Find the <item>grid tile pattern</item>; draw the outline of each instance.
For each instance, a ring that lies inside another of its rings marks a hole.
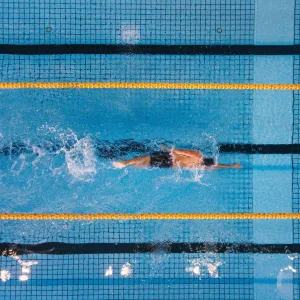
[[[48,255],[32,254],[19,257],[0,257],[1,270],[10,271],[10,279],[0,284],[0,297],[4,299],[39,299],[42,295],[44,299],[109,299],[228,299],[253,299],[253,255],[243,254],[177,254],[154,253],[150,254],[91,254],[69,255]],[[156,241],[196,241],[203,240],[201,235],[205,228],[213,228],[212,222],[194,221],[133,221],[53,222],[49,221],[21,222],[9,222],[10,227],[3,226],[1,234],[2,242],[8,239],[12,242],[33,243],[49,241],[62,241],[68,243],[109,242],[114,243]],[[249,241],[248,228],[245,226],[244,237],[236,228],[236,221],[223,221],[220,232],[213,234],[214,239],[223,240]],[[26,273],[22,267],[29,262],[38,262],[30,267],[30,272]],[[121,274],[122,268],[129,268],[132,273],[127,276]],[[110,265],[113,271],[112,276],[104,276]],[[21,281],[20,275],[28,275],[28,281]],[[32,229],[24,232],[27,227]]]
[[[294,37],[295,44],[299,44],[300,42],[300,2],[299,0],[295,0],[295,15],[294,22],[295,26]]]
[[[202,220],[185,221],[183,220],[169,220],[157,221],[147,220],[141,221],[137,220],[133,221],[104,221],[57,221],[53,222],[49,221],[2,221],[1,236],[0,242],[4,242],[26,244],[35,244],[47,242],[88,243],[138,243],[165,242],[165,241],[190,243],[199,241],[220,242],[251,242],[252,236],[247,227],[248,221],[244,220],[232,220],[228,221],[220,220],[217,226],[216,221]],[[237,224],[244,224],[243,228],[238,228]]]
[[[44,55],[40,56],[4,55],[0,55],[0,67],[1,81],[23,81],[44,81],[48,82],[55,81],[74,81],[87,82],[94,81],[141,82],[184,82],[223,83],[249,83],[253,82],[253,56],[221,56],[161,55],[79,55]],[[245,94],[246,99],[250,96]],[[245,104],[241,100],[241,105]]]
[[[0,8],[0,43],[15,44],[159,44],[163,45],[228,44],[254,44],[254,0],[165,0],[121,0],[76,0],[72,1],[52,0],[13,0],[3,2]],[[68,255],[64,256],[36,255],[21,256],[23,261],[38,261],[37,265],[30,266],[29,281],[23,282],[18,279],[22,272],[20,262],[11,257],[0,257],[1,268],[11,272],[11,279],[0,284],[0,298],[7,299],[208,299],[253,299],[253,256],[234,254],[208,256],[191,254],[179,255],[152,254],[148,255],[130,254],[106,255]],[[210,82],[253,83],[253,56],[223,56],[135,55],[51,55],[35,56],[1,55],[0,60],[0,75],[2,81],[135,81],[158,82]],[[217,226],[215,222],[140,222],[21,222],[2,223],[0,238],[2,242],[35,243],[54,241],[69,242],[113,242],[180,241],[184,242],[205,241],[242,241],[249,242],[253,240],[252,221],[222,221]],[[187,124],[203,128],[207,126],[221,126],[221,120],[228,123],[226,116],[212,117],[202,121],[199,114],[204,113],[208,115],[235,106],[236,115],[230,117],[231,122],[227,132],[229,142],[252,143],[252,113],[253,91],[184,91],[174,90],[151,91],[150,95],[142,91],[129,91],[122,93],[125,105],[146,98],[144,110],[155,107],[161,110],[180,110]],[[230,181],[231,185],[220,197],[225,207],[234,212],[251,212],[253,208],[252,197],[252,157],[242,157],[247,167],[237,173],[231,171],[225,185]],[[194,260],[200,263],[201,279],[186,270]],[[131,264],[133,273],[128,278],[120,275],[121,267],[127,263]],[[208,263],[222,262],[218,269],[218,279],[208,271]],[[115,273],[112,277],[105,277],[105,272],[111,264]],[[73,104],[69,107],[78,113],[80,104],[70,97]],[[230,162],[240,161],[241,157],[237,155],[227,157]],[[60,97],[51,97],[51,105],[55,106]],[[219,133],[224,137],[226,133],[223,126]]]
[[[0,296],[4,299],[79,299],[143,299],[147,300],[186,299],[253,299],[253,279],[251,275],[253,271],[252,259],[247,255],[233,254],[213,256],[208,256],[196,254],[173,254],[169,255],[159,254],[138,254],[78,255],[53,256],[49,255],[34,255],[22,256],[23,262],[35,261],[39,264],[31,266],[27,281],[20,281],[19,277],[22,272],[20,264],[13,257],[0,257],[1,268],[10,271],[11,279],[0,285]],[[120,274],[124,266],[132,272],[126,276]],[[113,272],[112,276],[104,276],[110,265]],[[189,272],[190,267],[196,267],[196,272],[200,271],[200,275]],[[218,266],[212,271],[212,265]]]
[[[99,43],[116,44],[221,44],[253,44],[254,32],[254,0],[167,0],[163,1],[157,0],[106,0],[98,1],[78,0],[74,1],[52,0],[33,0],[29,2],[25,0],[4,1],[0,7],[0,43],[21,44],[95,44]]]
[[[293,170],[292,175],[292,195],[293,212],[300,212],[300,155],[296,154],[292,154],[292,166]],[[299,91],[294,91],[293,110],[293,144],[300,144],[300,133],[299,129],[300,123],[300,95]],[[298,283],[293,285],[294,295],[294,299],[299,299],[300,295],[300,276],[299,278],[300,263],[298,259],[294,261],[294,268],[298,271],[295,273],[293,273],[293,278]],[[294,60],[294,83],[300,83],[300,57],[295,55]],[[300,243],[300,220],[293,220],[293,239],[294,243]],[[299,22],[299,1],[296,1],[295,28],[295,41],[299,43],[299,35],[300,31]]]

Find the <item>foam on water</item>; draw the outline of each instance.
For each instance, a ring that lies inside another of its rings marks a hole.
[[[65,156],[65,161],[68,173],[75,179],[85,181],[91,181],[97,172],[96,165],[97,160],[95,155],[95,151],[90,136],[88,135],[80,139],[73,130],[69,129],[64,130],[58,127],[53,127],[45,125],[41,127],[38,134],[42,137],[44,142],[48,140],[55,144],[60,145],[56,151],[56,154],[61,154],[62,152]],[[45,155],[45,152],[41,151],[39,146],[32,149],[41,157]],[[64,167],[59,167],[54,169],[53,174],[59,174],[63,171]],[[34,162],[36,164],[38,161],[38,157]]]
[[[205,256],[202,258],[200,258],[189,260],[190,265],[185,269],[186,271],[187,272],[193,275],[199,276],[201,278],[204,274],[205,271],[208,272],[209,276],[213,278],[219,278],[218,267],[225,263],[218,258],[214,258]]]
[[[38,265],[38,261],[28,261],[22,260],[19,256],[13,255],[9,256],[16,261],[19,266],[20,264],[21,269],[21,273],[18,277],[19,280],[22,281],[26,281],[30,279],[31,267],[35,265]],[[0,277],[1,281],[5,282],[11,279],[12,276],[10,271],[6,270],[1,270],[0,273]]]
[[[133,271],[132,270],[131,264],[127,262],[128,263],[123,264],[122,269],[121,267],[120,275],[126,277],[127,277],[131,275]]]
[[[277,291],[279,296],[283,298],[281,299],[292,300],[293,298],[293,293],[291,293],[292,289],[293,272],[294,273],[298,272],[290,265],[286,267],[281,269],[280,270],[277,277]]]
[[[24,154],[20,154],[22,155],[19,155],[18,159],[14,160],[10,169],[11,172],[15,175],[19,175],[25,168],[28,163],[26,161],[26,156]]]
[[[10,280],[11,276],[11,273],[7,270],[0,270],[0,278],[2,282],[6,282],[6,281]]]
[[[132,139],[116,140],[103,140],[100,133],[90,135],[89,133],[80,134],[69,128],[45,125],[36,130],[36,134],[29,138],[19,137],[0,139],[0,189],[4,190],[2,196],[5,202],[1,210],[6,212],[11,211],[35,211],[54,212],[62,211],[67,212],[92,212],[92,208],[105,212],[126,211],[145,211],[170,210],[170,205],[163,199],[170,198],[176,199],[177,195],[187,188],[193,186],[194,190],[203,194],[207,193],[210,189],[210,178],[204,170],[156,169],[150,169],[142,170],[129,167],[122,170],[113,169],[112,160],[127,159],[138,156],[145,155],[154,151],[160,151],[160,146],[184,148],[189,149],[200,149],[207,156],[216,158],[218,154],[215,138],[205,134],[199,135],[199,141],[191,144],[184,140],[170,141],[160,138],[149,140],[136,140]],[[176,203],[171,209],[177,210]],[[208,186],[204,191],[200,186]],[[203,195],[201,199],[206,199]],[[151,197],[152,201],[148,201]]]
[[[77,142],[71,150],[65,150],[65,154],[67,167],[70,174],[75,178],[79,180],[89,181],[93,179],[93,177],[96,173],[96,158],[94,154],[93,147],[89,139],[90,138],[84,138],[77,141]]]
[[[105,273],[105,277],[109,277],[113,275],[113,270],[112,266],[110,266],[106,269]]]

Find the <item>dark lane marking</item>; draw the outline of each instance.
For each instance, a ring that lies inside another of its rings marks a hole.
[[[157,144],[150,141],[135,141],[130,139],[128,140],[120,140],[112,142],[96,140],[93,143],[96,155],[101,158],[109,158],[111,159],[121,157],[133,153],[142,154],[149,153],[160,150],[157,145]],[[300,144],[221,144],[218,146],[221,153],[234,153],[257,154],[300,154]],[[51,153],[60,152],[61,149],[68,150],[73,148],[75,143],[71,142],[63,144],[51,143],[51,142],[32,145],[27,145],[22,142],[14,142],[9,145],[0,148],[0,156],[18,156],[21,154],[34,154],[33,146],[50,152]],[[192,149],[201,151],[201,149],[197,149],[191,145],[179,146],[179,148]],[[173,143],[168,141],[164,141],[158,144],[163,144],[173,145]]]
[[[0,54],[7,54],[31,55],[62,54],[137,54],[186,55],[269,55],[295,55],[300,54],[300,45],[148,45],[100,44],[34,44],[28,45],[6,44],[0,44]]]
[[[0,251],[2,256],[32,254],[47,254],[56,255],[79,254],[101,254],[144,253],[155,253],[159,252],[174,253],[243,253],[278,254],[300,253],[300,244],[274,244],[230,243],[78,243],[74,243],[48,242],[50,243],[32,244],[24,244],[0,243]]]

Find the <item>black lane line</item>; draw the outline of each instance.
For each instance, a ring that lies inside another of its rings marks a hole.
[[[41,44],[27,45],[5,44],[0,44],[0,53],[3,54],[38,55],[53,54],[154,54],[177,55],[175,54],[188,55],[197,55],[201,54],[208,55],[293,55],[300,54],[300,45],[140,45],[96,44]]]
[[[220,145],[219,146],[219,151],[224,153],[229,152],[227,153],[234,152],[252,154],[299,154],[300,152],[300,144],[222,144]]]
[[[174,253],[249,253],[272,254],[279,254],[300,253],[300,244],[258,244],[236,243],[85,243],[75,244],[55,242],[48,242],[50,243],[34,244],[22,244],[0,243],[0,251],[3,256],[33,254],[49,254],[56,255],[79,254],[101,254],[144,253],[155,253],[159,252]]]
[[[120,140],[113,142],[95,140],[94,144],[95,152],[98,157],[103,158],[108,158],[112,159],[135,153],[142,154],[149,153],[160,150],[157,148],[153,148],[153,145],[149,141],[140,142],[132,140]],[[218,146],[221,153],[234,153],[257,154],[300,154],[300,144],[221,144]],[[23,142],[14,142],[9,145],[0,148],[0,156],[17,156],[21,154],[33,154],[33,146],[24,144]],[[72,149],[73,144],[67,144],[61,145],[53,143],[43,143],[34,145],[34,146],[52,153],[56,152],[64,147],[64,149]],[[180,148],[192,149],[201,151],[201,149],[196,149],[191,145],[186,145]],[[167,144],[172,145],[172,142],[167,142]]]

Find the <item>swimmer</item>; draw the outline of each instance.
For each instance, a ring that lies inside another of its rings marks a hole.
[[[113,162],[113,166],[117,168],[123,168],[128,166],[132,166],[138,168],[156,167],[161,168],[169,168],[192,169],[202,169],[206,170],[223,169],[241,169],[242,167],[239,163],[231,164],[216,164],[215,160],[212,158],[205,157],[201,152],[193,150],[189,150],[173,148],[172,149],[161,146],[162,151],[154,152],[149,155],[145,156],[136,157],[132,159]]]

